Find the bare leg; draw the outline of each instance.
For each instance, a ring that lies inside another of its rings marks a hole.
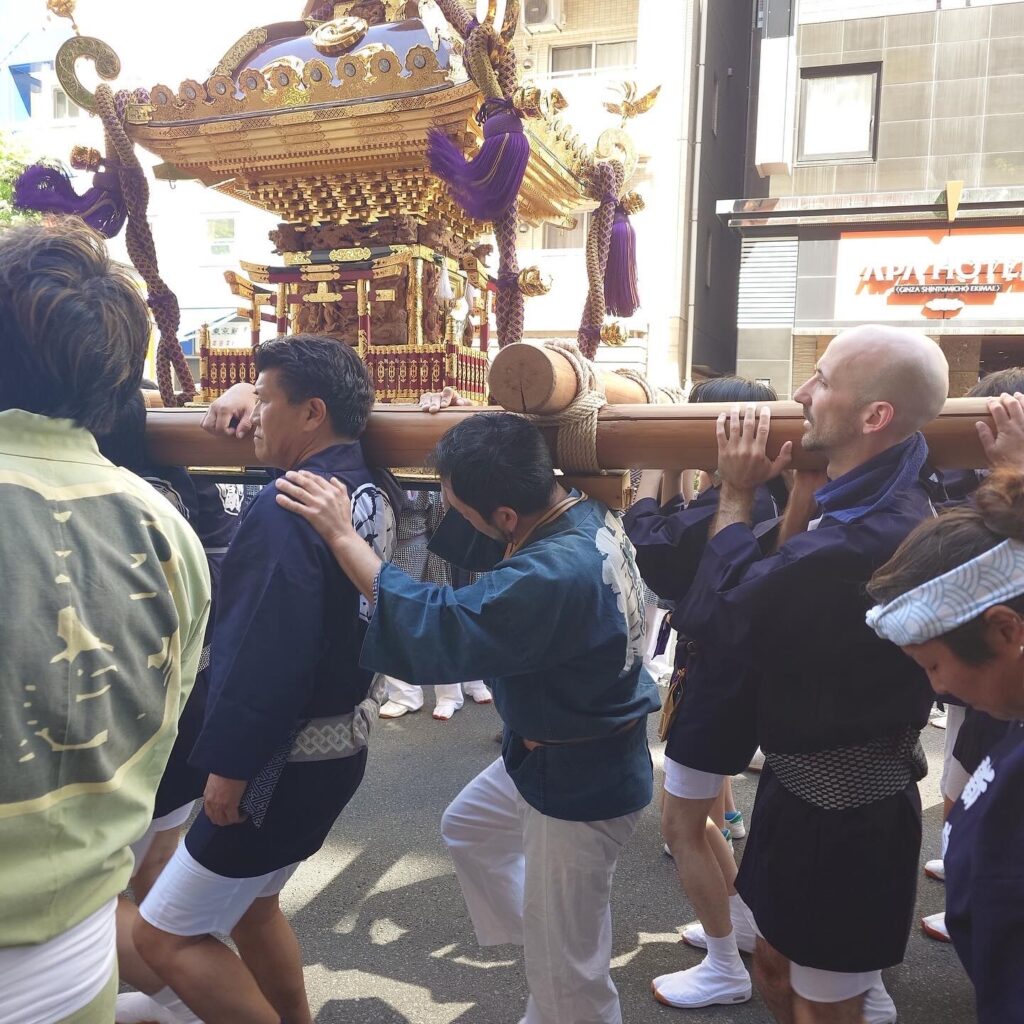
[[[665,792],[662,814],[662,832],[672,852],[681,883],[708,935],[717,938],[728,936],[732,930],[728,899],[728,888],[709,840],[707,815],[715,799],[699,800],[682,799]],[[711,826],[724,846],[726,842],[715,826]]]
[[[242,961],[226,946],[209,935],[189,937],[176,936],[156,928],[139,916],[133,932],[136,947],[145,961],[160,977],[205,1024],[280,1024],[281,1017],[266,1000],[253,976]],[[294,1022],[286,1019],[285,1024],[306,1024],[301,1020]]]
[[[280,909],[278,895],[256,900],[234,929],[232,935],[244,963],[248,967],[266,998],[287,1024],[311,1024],[311,1016],[304,984],[301,953],[296,935]]]
[[[723,788],[718,797],[713,802],[708,816],[720,830],[725,827],[725,819],[724,815],[726,810],[724,798],[724,783]]]
[[[734,855],[720,830],[711,822],[707,822],[706,827],[706,839],[726,885],[728,896],[736,895],[735,882],[738,871]]]
[[[139,916],[137,906],[122,895],[117,902],[117,952],[119,979],[147,995],[152,995],[164,987],[164,982],[148,965],[143,959],[136,948],[132,936],[135,923]]]
[[[794,993],[794,1024],[864,1024],[863,1008],[864,996],[860,995],[852,999],[833,1003],[823,1003],[811,1002]]]
[[[136,903],[119,896],[117,908],[117,948],[119,979],[150,996],[164,987],[164,982],[149,967],[136,950],[132,936],[135,922],[138,917],[137,905],[141,903],[176,849],[179,836],[179,829],[170,829],[156,834],[132,879],[132,888]]]
[[[732,787],[732,781],[730,777],[726,775],[723,785],[723,789],[724,811],[729,813],[737,811],[736,805],[734,799]]]
[[[795,996],[790,984],[790,961],[758,936],[755,953],[753,976],[755,985],[778,1024],[797,1024],[794,1009]]]

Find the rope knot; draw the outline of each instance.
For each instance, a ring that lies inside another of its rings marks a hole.
[[[546,342],[544,347],[558,352],[568,360],[574,371],[577,381],[577,395],[568,407],[556,416],[530,418],[540,426],[554,426],[556,430],[556,454],[559,467],[567,471],[601,473],[597,455],[597,425],[599,412],[607,403],[603,385],[592,364],[583,354],[576,342],[560,339]]]

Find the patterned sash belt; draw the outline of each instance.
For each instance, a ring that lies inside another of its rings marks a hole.
[[[377,674],[365,699],[350,712],[340,715],[310,719],[277,749],[271,759],[249,783],[240,802],[240,807],[251,819],[254,827],[261,828],[274,792],[287,763],[338,760],[353,756],[368,745],[370,731],[386,695],[386,676]]]
[[[377,718],[386,693],[386,677],[382,674],[377,674],[367,696],[351,713],[311,719],[294,737],[287,762],[305,762],[341,759],[352,756],[367,746],[371,729]]]
[[[898,793],[927,774],[927,762],[920,740],[920,730],[909,726],[896,733],[864,744],[808,753],[797,754],[765,752],[767,763],[784,788],[800,799],[824,810],[845,810],[863,806],[885,799]]]

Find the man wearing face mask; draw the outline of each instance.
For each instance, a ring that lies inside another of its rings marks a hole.
[[[481,413],[452,427],[439,442],[433,461],[451,510],[430,544],[437,553],[468,570],[485,570],[476,582],[459,590],[415,581],[392,564],[383,564],[352,532],[348,496],[341,483],[293,472],[277,482],[279,504],[311,521],[353,583],[374,606],[362,654],[362,665],[422,686],[444,680],[482,678],[491,687],[504,727],[502,754],[458,795],[443,815],[442,828],[481,945],[523,944],[530,993],[523,1024],[621,1023],[619,998],[609,972],[611,948],[610,886],[617,859],[653,792],[652,768],[647,742],[646,717],[660,707],[656,686],[643,667],[644,635],[643,589],[630,544],[614,514],[582,493],[559,486],[543,435],[524,418],[504,413]]]

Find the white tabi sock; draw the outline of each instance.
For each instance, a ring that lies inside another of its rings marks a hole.
[[[707,947],[706,963],[718,973],[727,976],[746,976],[747,972],[740,958],[735,931],[730,931],[726,937],[715,937],[706,933]]]
[[[730,917],[735,931],[745,934],[756,936],[756,930],[751,912],[739,894],[735,893],[729,896]]]
[[[179,1024],[204,1024],[201,1020],[188,1008],[170,987],[165,987],[152,995],[154,1001],[174,1015]]]

